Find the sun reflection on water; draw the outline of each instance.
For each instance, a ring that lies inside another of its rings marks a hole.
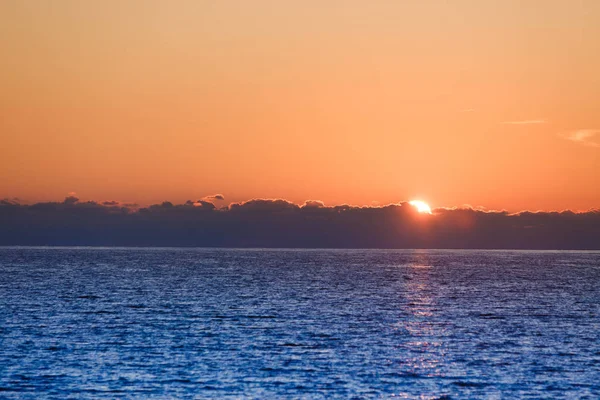
[[[394,327],[407,337],[401,345],[403,352],[407,351],[410,356],[400,362],[398,368],[404,373],[409,373],[430,377],[442,375],[441,368],[444,362],[445,352],[444,343],[441,338],[446,335],[446,331],[436,320],[436,296],[434,288],[430,285],[430,277],[435,269],[427,259],[427,255],[417,252],[414,262],[400,266],[405,269],[404,279],[400,295],[404,297],[404,306],[401,312],[401,317]]]

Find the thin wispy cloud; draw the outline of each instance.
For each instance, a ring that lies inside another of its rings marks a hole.
[[[210,201],[221,201],[225,200],[225,199],[224,195],[220,194],[213,194],[215,195],[210,195],[206,196],[201,200]]]
[[[504,124],[515,125],[524,125],[539,124],[543,124],[547,122],[546,120],[540,119],[532,119],[530,120],[523,120],[511,121],[507,121],[503,122]]]
[[[600,147],[600,143],[598,141],[594,141],[593,138],[600,134],[600,130],[596,129],[582,129],[578,130],[564,133],[560,133],[559,136],[563,138],[586,146],[595,147]]]

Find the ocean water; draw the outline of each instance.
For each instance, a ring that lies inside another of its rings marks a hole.
[[[417,250],[297,250],[168,249],[0,248],[0,398],[261,398],[519,398],[600,398],[600,252],[447,251]]]

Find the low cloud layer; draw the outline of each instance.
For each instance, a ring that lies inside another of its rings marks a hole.
[[[174,204],[167,202],[142,208],[114,202],[80,202],[72,195],[64,201],[24,205],[12,200],[0,201],[0,245],[63,245],[262,247],[349,248],[472,248],[525,249],[600,249],[600,210],[577,213],[569,211],[557,212],[525,212],[514,214],[503,212],[489,212],[467,208],[433,210],[433,214],[420,214],[407,202],[380,207],[326,206],[321,202],[313,200],[299,205],[280,199],[256,199],[219,209],[213,203],[203,200]]]

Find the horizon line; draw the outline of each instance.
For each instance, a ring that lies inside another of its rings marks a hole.
[[[600,253],[600,249],[541,249],[529,248],[525,249],[511,248],[399,248],[377,247],[281,247],[253,247],[201,246],[109,246],[105,245],[101,246],[91,245],[0,245],[0,249],[66,249],[81,250],[85,249],[102,250],[132,249],[141,250],[145,249],[152,250],[191,250],[195,249],[200,250],[228,250],[251,251],[259,251],[263,250],[270,251],[424,251],[473,251],[496,252],[587,252]]]

